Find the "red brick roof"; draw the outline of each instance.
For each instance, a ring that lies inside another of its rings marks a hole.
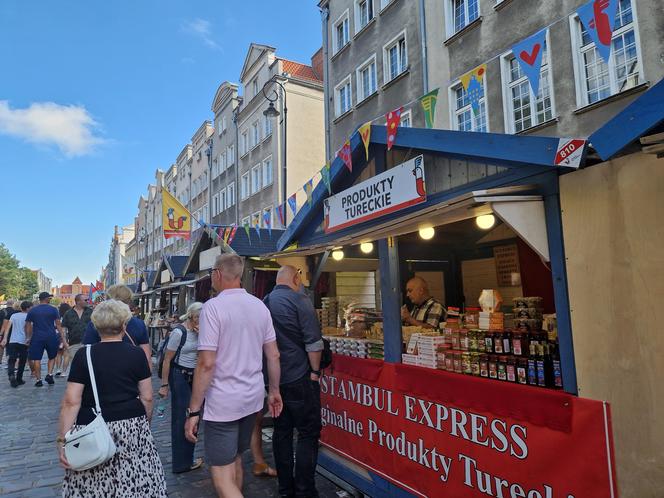
[[[318,77],[311,66],[288,60],[287,59],[279,58],[282,62],[282,68],[284,72],[289,73],[292,77],[322,83],[322,78]]]

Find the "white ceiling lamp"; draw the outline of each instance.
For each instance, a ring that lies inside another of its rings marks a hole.
[[[340,261],[344,258],[344,254],[343,250],[339,249],[332,251],[332,258],[336,261]]]
[[[475,220],[476,224],[480,229],[487,230],[491,228],[495,225],[495,218],[493,214],[483,215],[477,216]]]
[[[422,239],[427,240],[429,240],[433,238],[435,234],[435,231],[433,227],[425,227],[419,229],[419,235]]]
[[[369,254],[374,251],[374,246],[372,242],[363,242],[365,243],[361,243],[360,248],[361,252],[365,254]]]

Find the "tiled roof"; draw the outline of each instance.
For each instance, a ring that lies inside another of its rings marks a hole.
[[[292,61],[285,59],[281,58],[283,71],[296,78],[313,81],[317,82],[322,83],[322,79],[318,77],[311,66]]]

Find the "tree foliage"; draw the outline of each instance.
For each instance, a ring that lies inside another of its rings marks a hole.
[[[25,299],[32,299],[33,295],[38,292],[38,284],[36,276],[29,268],[20,266],[20,262],[9,250],[4,244],[0,243],[0,295],[4,294],[6,298]]]

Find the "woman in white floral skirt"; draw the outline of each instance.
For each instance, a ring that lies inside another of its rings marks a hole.
[[[101,338],[101,342],[91,346],[91,357],[94,370],[102,415],[108,426],[117,448],[117,453],[106,463],[85,471],[75,471],[69,468],[62,445],[65,433],[72,428],[76,429],[91,423],[95,416],[93,409],[95,405],[84,347],[77,352],[72,362],[60,415],[58,441],[61,463],[66,469],[62,490],[63,497],[69,498],[98,497],[139,498],[150,497],[159,498],[167,496],[163,470],[150,429],[153,402],[150,369],[142,349],[122,341],[127,323],[132,316],[128,306],[120,301],[112,300],[99,304],[90,317]]]

